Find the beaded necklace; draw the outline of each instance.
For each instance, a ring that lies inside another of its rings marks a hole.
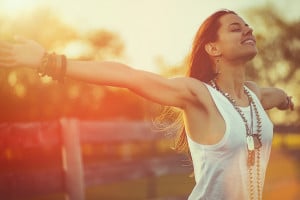
[[[210,85],[228,99],[238,113],[241,117],[245,125],[246,131],[246,139],[248,154],[247,156],[248,175],[250,199],[253,200],[255,199],[255,190],[253,180],[254,182],[254,166],[256,163],[256,173],[257,195],[258,199],[262,199],[261,194],[261,190],[260,169],[260,148],[262,147],[261,136],[261,119],[258,112],[256,105],[251,96],[250,92],[244,87],[244,92],[248,99],[250,108],[251,122],[251,127],[249,127],[249,124],[244,114],[241,109],[236,103],[236,102],[229,94],[224,92],[216,85],[215,81],[211,80]],[[253,133],[253,108],[257,122],[256,133]]]

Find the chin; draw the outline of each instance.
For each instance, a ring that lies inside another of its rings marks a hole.
[[[257,52],[249,55],[248,56],[248,60],[252,60],[257,54]]]
[[[253,59],[257,54],[257,50],[256,49],[250,52],[245,53],[242,57],[247,61],[249,61]]]

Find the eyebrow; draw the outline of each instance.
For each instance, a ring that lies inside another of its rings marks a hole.
[[[237,25],[241,26],[242,24],[238,22],[234,22],[228,25],[230,26],[234,25],[232,26]],[[246,22],[244,25],[248,27],[249,27],[249,26]]]

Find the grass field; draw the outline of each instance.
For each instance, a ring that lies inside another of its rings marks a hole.
[[[152,178],[145,178],[136,180],[122,181],[116,182],[109,184],[94,186],[86,189],[86,200],[166,200],[179,200],[186,199],[188,195],[191,191],[194,185],[194,179],[187,174],[174,174],[170,175]],[[275,135],[273,142],[273,147],[266,176],[263,199],[266,200],[300,200],[300,139],[299,135],[294,135],[286,137],[282,137],[282,135]],[[65,200],[64,194],[53,194],[48,196],[29,198],[21,200]]]
[[[295,159],[295,155],[291,155],[287,152],[274,148],[272,152],[268,169],[265,182],[264,195],[264,200],[300,200],[300,160]],[[127,182],[123,182],[102,186],[90,188],[87,191],[86,200],[113,199],[117,200],[118,199],[150,199],[152,198],[147,198],[147,187],[150,180],[145,179],[139,180]],[[153,199],[186,199],[186,197],[191,191],[195,182],[192,177],[189,177],[189,174],[182,174],[180,175],[176,175],[160,177],[155,180],[156,182],[155,192],[158,197]]]
[[[266,177],[264,192],[264,200],[300,200],[300,151],[287,152],[277,149],[273,149],[271,156],[269,165]]]
[[[182,200],[187,198],[193,187],[194,183],[194,179],[188,175],[190,174],[178,174],[174,175],[163,176],[153,179],[143,179],[119,182],[87,188],[86,193],[86,200],[147,200]],[[274,148],[272,152],[265,182],[264,195],[264,200],[300,200],[300,172],[299,168],[300,164],[299,156],[297,153],[290,154],[289,152],[285,152],[276,148]],[[31,200],[63,200],[64,196],[60,194],[44,197],[29,198]]]
[[[86,193],[86,200],[128,200],[157,199],[186,199],[194,184],[193,178],[189,177],[189,174],[178,174],[176,175],[172,175],[160,177],[151,180],[146,178],[136,180],[116,182],[117,183],[103,185],[87,188]],[[26,199],[27,200],[63,200],[65,199],[63,194],[53,194],[53,195],[37,197]],[[155,187],[149,190],[149,184],[153,184],[154,183]]]

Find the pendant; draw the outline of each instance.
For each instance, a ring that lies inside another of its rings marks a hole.
[[[255,141],[253,135],[248,135],[246,139],[247,141],[247,147],[248,151],[253,151],[255,148]]]
[[[257,149],[261,148],[262,146],[262,144],[260,136],[258,134],[254,134],[252,135],[254,142],[254,148]]]
[[[247,141],[247,147],[249,151],[253,151],[252,150],[261,148],[262,144],[261,140],[258,134],[254,134],[252,135],[248,135],[246,139]]]
[[[255,151],[253,150],[249,151],[251,150],[248,150],[248,154],[247,163],[248,166],[253,166],[255,163]]]
[[[248,152],[248,156],[247,161],[248,166],[253,166],[255,163],[255,150],[257,150],[262,147],[262,143],[260,138],[258,134],[254,134],[252,135],[248,135],[246,138]]]

